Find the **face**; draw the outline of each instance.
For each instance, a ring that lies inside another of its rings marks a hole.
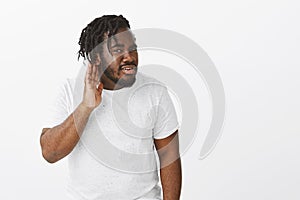
[[[103,46],[103,51],[100,57],[101,63],[100,65],[102,70],[104,70],[101,79],[104,85],[108,88],[115,89],[125,87],[130,87],[135,81],[135,77],[137,72],[138,60],[137,46],[135,42],[135,38],[129,29],[122,28],[124,29],[119,29],[118,33],[109,40],[111,41],[107,43],[105,42]]]

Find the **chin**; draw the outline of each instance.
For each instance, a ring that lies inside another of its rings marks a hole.
[[[118,84],[119,85],[123,87],[131,87],[134,83],[136,80],[135,74],[134,76],[130,77],[123,78],[119,79]]]

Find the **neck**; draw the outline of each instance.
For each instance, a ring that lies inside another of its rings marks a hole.
[[[125,86],[122,86],[113,82],[113,81],[105,76],[105,75],[104,73],[101,77],[101,81],[103,84],[103,88],[109,90],[118,90],[123,88]]]

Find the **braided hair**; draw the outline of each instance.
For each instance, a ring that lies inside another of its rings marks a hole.
[[[94,61],[95,57],[95,53],[93,50],[98,47],[100,43],[104,41],[104,35],[108,37],[109,38],[117,33],[117,31],[121,28],[130,28],[129,21],[121,15],[117,16],[118,15],[103,15],[103,16],[95,19],[90,23],[82,30],[80,38],[78,44],[80,45],[80,49],[78,52],[78,59],[81,57],[90,61]]]

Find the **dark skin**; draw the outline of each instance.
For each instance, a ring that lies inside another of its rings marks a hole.
[[[119,32],[127,31],[116,41],[112,42],[110,49],[104,49],[102,58],[106,59],[110,64],[107,68],[106,73],[103,73],[104,69],[99,68],[104,61],[99,58],[102,56],[98,56],[95,63],[89,65],[87,69],[84,81],[85,85],[84,89],[83,100],[70,116],[60,124],[51,128],[43,128],[40,140],[43,157],[50,163],[54,163],[67,156],[74,148],[78,142],[83,131],[88,121],[90,114],[96,107],[100,105],[102,98],[101,96],[103,88],[112,90],[113,89],[120,89],[124,87],[129,87],[134,81],[138,63],[138,56],[134,37],[125,29],[119,29]],[[158,153],[161,167],[160,171],[164,200],[176,200],[180,198],[181,186],[182,179],[181,172],[181,164],[179,152],[178,131],[175,131],[173,134],[166,138],[162,139],[155,139],[154,143]],[[122,70],[122,67],[128,67],[132,69],[130,72]]]
[[[175,200],[180,199],[181,188],[182,178],[181,162],[179,152],[179,148],[178,131],[175,131],[173,134],[166,138],[160,140],[156,139],[154,141],[159,157],[160,163],[160,172],[161,180],[163,191],[163,200]]]

